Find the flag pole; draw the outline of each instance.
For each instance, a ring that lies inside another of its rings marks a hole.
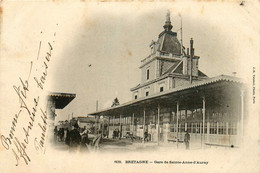
[[[181,55],[183,55],[183,34],[182,21],[182,17],[180,13],[179,15],[181,19]]]

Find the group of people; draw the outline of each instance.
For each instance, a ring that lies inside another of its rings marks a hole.
[[[84,131],[84,135],[80,133],[80,129],[73,126],[72,127],[70,131],[68,131],[67,136],[65,142],[68,146],[72,147],[76,147],[80,145],[86,145],[87,142],[88,144],[89,139],[88,141],[88,132],[85,132],[85,129]],[[83,144],[83,138],[85,142]],[[87,139],[85,139],[86,137]]]
[[[55,140],[60,141],[58,142],[64,141],[64,140],[66,137],[67,136],[68,128],[60,128],[59,131],[56,125],[54,130]]]
[[[120,130],[118,128],[114,130],[113,133],[113,139],[119,138],[120,140],[122,136],[122,135]]]
[[[70,128],[60,128],[58,131],[57,126],[54,129],[55,141],[63,142],[65,138],[65,144],[67,144],[70,148],[74,149],[80,147],[81,149],[85,149],[84,148],[89,150],[92,149],[97,149],[99,148],[99,144],[102,137],[102,134],[100,130],[91,142],[90,138],[89,140],[89,130],[85,127],[82,129],[81,129],[77,126],[72,126],[70,130],[68,129]]]
[[[85,127],[82,129],[81,129],[77,126],[72,126],[70,131],[69,128],[60,128],[58,129],[56,125],[54,131],[55,141],[63,142],[64,140],[66,144],[72,148],[76,148],[79,146],[81,146],[81,148],[85,148],[89,149],[92,147],[93,149],[97,149],[99,148],[99,144],[101,140],[102,136],[102,132],[99,130],[97,134],[92,141],[89,138],[89,130]],[[190,137],[190,135],[187,130],[184,136],[184,141],[186,149],[189,149]],[[119,138],[120,140],[122,136],[122,135],[121,131],[118,128],[113,131],[113,139]],[[144,141],[147,142],[150,140],[150,137],[147,130],[144,133]],[[133,142],[133,135],[129,135],[132,140]]]

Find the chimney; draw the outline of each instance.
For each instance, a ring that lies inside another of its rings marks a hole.
[[[191,55],[193,58],[194,54],[193,42],[193,38],[191,38],[190,43]]]

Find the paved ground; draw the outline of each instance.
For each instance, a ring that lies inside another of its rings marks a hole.
[[[99,151],[106,152],[122,152],[141,151],[166,151],[170,148],[173,149],[177,149],[177,145],[176,142],[172,142],[168,143],[161,142],[158,147],[157,142],[147,142],[143,143],[141,140],[135,141],[132,142],[130,139],[120,139],[122,140],[116,139],[105,138],[101,140]],[[56,142],[54,145],[54,149],[59,150],[69,151],[72,150],[69,146],[64,143],[66,142]],[[201,149],[201,144],[199,143],[192,143],[191,141],[190,146],[190,150],[197,150]],[[183,143],[178,143],[178,150],[185,150],[185,144]],[[87,150],[87,148],[83,149],[81,148],[82,151]],[[92,148],[89,149],[92,150]]]

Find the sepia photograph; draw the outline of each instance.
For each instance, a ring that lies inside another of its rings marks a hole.
[[[0,11],[0,46],[0,131],[1,139],[0,148],[1,172],[112,172],[259,172],[260,164],[260,152],[259,79],[259,31],[260,7],[258,1],[203,1],[105,2],[101,1],[85,2],[54,1],[46,2],[15,2],[2,1]]]

